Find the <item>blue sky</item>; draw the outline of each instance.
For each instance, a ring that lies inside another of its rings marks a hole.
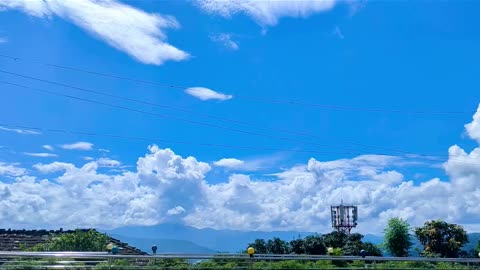
[[[3,213],[2,220],[15,217],[13,224],[20,227],[91,226],[103,227],[178,221],[197,227],[273,230],[280,229],[329,230],[328,206],[342,200],[359,205],[364,219],[360,229],[378,232],[389,217],[400,216],[417,225],[430,218],[442,218],[465,225],[468,229],[479,230],[475,207],[480,201],[478,141],[480,135],[478,114],[471,120],[479,104],[477,70],[480,62],[478,20],[480,5],[473,2],[443,1],[439,3],[424,1],[288,1],[271,3],[264,1],[72,1],[41,1],[8,0],[0,2],[0,74],[2,94],[0,101],[0,186],[2,203],[13,207]],[[12,73],[164,106],[154,106],[109,97],[17,76]],[[132,111],[13,86],[11,83],[137,110]],[[157,83],[144,83],[58,68],[46,64],[69,67]],[[54,211],[64,214],[67,197],[87,205],[81,209],[69,206],[68,218],[59,222]],[[45,131],[50,129],[116,135],[120,139]],[[93,199],[111,191],[112,203]],[[440,206],[446,198],[453,203],[447,211]],[[36,134],[26,131],[27,127],[43,128]],[[141,137],[149,140],[129,140],[125,137]],[[201,144],[228,145],[233,147],[205,146]],[[274,101],[294,101],[298,104],[279,103]],[[387,199],[388,193],[399,194]]]

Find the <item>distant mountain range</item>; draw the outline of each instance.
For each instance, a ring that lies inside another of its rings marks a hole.
[[[155,238],[138,238],[129,236],[113,234],[108,234],[111,236],[129,244],[146,252],[151,253],[151,247],[156,244],[157,248],[157,253],[168,253],[170,254],[175,253],[198,254],[210,254],[217,253],[217,251],[198,245],[190,241],[182,240],[169,239]]]
[[[478,243],[480,240],[480,233],[472,233],[468,234],[469,243],[468,243],[464,246],[464,250],[470,251],[468,250],[474,249],[476,248]]]
[[[286,241],[289,241],[296,238],[314,234],[314,232],[280,231],[267,232],[257,231],[247,231],[204,229],[199,229],[179,224],[161,224],[153,226],[132,226],[122,227],[111,230],[100,230],[131,245],[150,253],[152,244],[158,247],[157,253],[190,253],[209,254],[221,252],[227,252],[231,253],[240,252],[246,248],[248,244],[259,238],[264,239],[269,239],[276,237]],[[480,233],[472,233],[468,235],[469,239],[469,243],[465,245],[464,250],[469,250],[475,248],[480,238]],[[378,244],[383,243],[383,236],[368,234],[364,236],[363,241]],[[422,249],[420,244],[414,237],[414,246],[412,249],[412,255],[416,256],[415,248]]]
[[[282,231],[274,232],[225,230],[205,229],[199,229],[179,224],[161,224],[153,226],[132,226],[122,227],[111,230],[100,230],[120,239],[147,252],[151,252],[151,247],[154,243],[158,248],[159,253],[161,249],[165,252],[180,253],[204,253],[227,252],[239,252],[244,250],[248,244],[259,238],[266,239],[277,237],[283,240],[289,241],[296,238],[314,234],[309,232]],[[178,242],[168,242],[174,240]]]

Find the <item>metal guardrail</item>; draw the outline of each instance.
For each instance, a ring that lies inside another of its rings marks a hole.
[[[307,255],[290,255],[256,254],[252,256],[245,254],[167,254],[145,255],[115,255],[105,252],[0,252],[0,269],[115,269],[194,269],[197,262],[213,261],[220,262],[226,265],[229,263],[235,263],[233,266],[231,264],[228,269],[243,269],[247,270],[256,269],[273,269],[268,267],[254,267],[254,264],[264,262],[292,261],[315,262],[323,261],[328,262],[356,262],[355,266],[327,268],[320,267],[302,268],[303,270],[326,269],[361,269],[367,266],[373,269],[427,269],[425,268],[402,268],[394,267],[390,268],[380,267],[392,262],[430,263],[433,266],[443,263],[454,266],[458,266],[458,268],[452,267],[446,269],[480,269],[480,258],[440,258],[406,257],[378,257]],[[151,263],[157,261],[171,261],[176,259],[185,261],[189,265],[166,265],[160,266]],[[131,265],[118,266],[114,263],[122,260],[130,262]],[[218,268],[208,266],[203,268],[195,268],[198,269],[227,269],[227,267],[222,266]],[[428,269],[444,269],[446,268],[433,268]],[[283,267],[279,269],[292,269]],[[361,263],[364,267],[358,267]]]

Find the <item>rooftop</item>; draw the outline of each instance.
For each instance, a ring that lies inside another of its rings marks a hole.
[[[73,230],[24,230],[0,229],[0,251],[20,251],[26,248],[31,248],[37,245],[45,243],[51,236],[61,234],[69,233],[73,233]],[[109,238],[109,242],[110,242],[119,247],[119,255],[146,255],[149,254],[135,247],[129,245],[123,242],[118,239],[113,238],[107,235]],[[82,231],[87,231],[91,229],[82,229]]]

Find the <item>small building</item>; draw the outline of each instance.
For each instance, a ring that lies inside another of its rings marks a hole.
[[[23,251],[21,250],[32,248],[37,245],[46,243],[49,238],[56,235],[75,232],[76,231],[68,230],[22,230],[0,229],[0,251]],[[111,237],[107,235],[109,238],[109,242],[119,247],[118,255],[148,255],[148,253],[129,245],[117,239]],[[91,229],[82,229],[82,231],[88,231]]]

